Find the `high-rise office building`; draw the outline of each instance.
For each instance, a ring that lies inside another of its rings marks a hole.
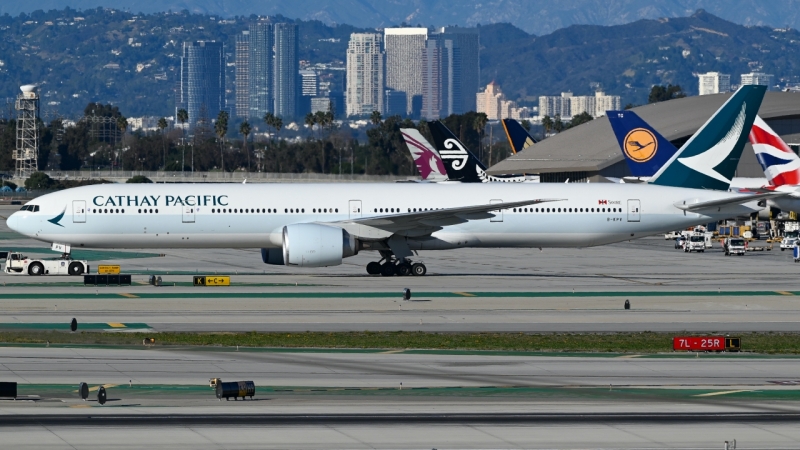
[[[570,92],[562,92],[560,96],[539,96],[539,113],[540,117],[548,116],[551,118],[558,116],[562,118],[571,117],[571,106],[573,94]],[[587,109],[588,111],[588,105],[586,105]]]
[[[773,75],[764,73],[756,72],[745,74],[741,74],[741,85],[762,85],[766,86],[769,91],[773,81]]]
[[[448,82],[444,85],[447,111],[443,115],[456,114],[462,114],[466,112],[476,110],[476,94],[480,91],[479,28],[442,27],[430,36],[430,39],[436,39],[442,49],[447,63],[442,73],[448,76]]]
[[[273,102],[273,31],[271,23],[260,22],[249,25],[249,71],[248,75],[249,117],[256,119],[262,119],[267,112],[272,112],[274,107]]]
[[[181,67],[181,81],[180,85],[179,108],[185,108],[188,112],[190,128],[201,119],[208,120],[216,118],[219,112],[225,109],[225,67],[224,48],[222,43],[213,41],[199,41],[195,42],[184,42],[182,50]]]
[[[422,95],[422,80],[423,72],[422,53],[425,48],[428,34],[427,28],[388,28],[384,29],[385,37],[386,67],[386,87],[393,90],[405,92],[407,97],[407,113],[412,113],[412,98],[417,95]]]
[[[595,91],[595,105],[594,118],[605,116],[607,111],[617,111],[622,109],[621,96],[607,95],[602,91]],[[588,111],[590,115],[593,112]]]
[[[235,116],[241,118],[249,118],[249,61],[250,57],[249,36],[249,31],[244,31],[240,34],[236,35],[235,42]]]
[[[297,107],[300,90],[299,77],[299,37],[297,24],[279,23],[274,25],[274,95],[274,114],[285,119],[297,118]]]
[[[307,69],[305,70],[300,70],[299,75],[301,79],[301,95],[305,96],[314,97],[318,96],[318,73],[314,70]]]
[[[407,115],[406,106],[407,108],[407,95],[403,92],[386,89],[385,94],[384,105],[386,117],[395,116],[400,116],[402,117]]]
[[[435,38],[427,41],[426,46],[422,52],[422,108],[421,117],[428,120],[435,120],[440,118],[443,108],[443,95],[446,95],[443,85],[447,80],[447,75],[442,73],[446,63],[443,59],[443,50]]]
[[[706,95],[730,92],[730,75],[716,72],[711,72],[698,75],[699,83],[699,95]]]
[[[382,40],[381,35],[370,33],[352,33],[350,39],[347,51],[346,93],[345,98],[347,116],[366,116],[375,111],[384,113],[384,54],[381,48]]]

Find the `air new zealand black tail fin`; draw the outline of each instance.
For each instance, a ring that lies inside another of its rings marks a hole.
[[[485,167],[476,156],[472,154],[444,124],[439,121],[432,121],[428,123],[433,139],[433,143],[440,156],[444,163],[445,168],[447,172],[448,179],[452,181],[471,182],[486,182]]]

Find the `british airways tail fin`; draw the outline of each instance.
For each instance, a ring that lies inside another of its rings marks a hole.
[[[746,85],[739,88],[717,111],[679,150],[650,180],[651,184],[703,189],[727,190],[734,175],[744,147],[766,90],[766,86]]]
[[[757,159],[763,170],[770,184],[774,186],[791,185],[800,185],[800,158],[761,118],[757,116],[751,130],[749,137]]]
[[[439,121],[428,121],[430,131],[433,138],[435,147],[442,159],[446,170],[448,179],[452,181],[471,182],[488,182],[485,178],[485,167],[456,137],[444,124]]]
[[[625,111],[607,111],[607,116],[618,141],[620,148],[633,176],[638,177],[651,177],[668,161],[678,152],[677,148],[636,114],[631,110]]]
[[[515,154],[531,146],[537,142],[522,126],[519,122],[514,119],[502,119],[502,124],[512,150]]]
[[[434,181],[442,181],[447,180],[447,174],[442,160],[440,156],[433,146],[427,141],[417,129],[411,128],[401,128],[400,130],[407,147],[423,180]]]

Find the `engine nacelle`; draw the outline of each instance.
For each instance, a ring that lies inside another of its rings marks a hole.
[[[358,251],[356,239],[344,230],[340,228],[317,224],[294,224],[283,227],[283,260],[286,265],[293,265],[303,267],[320,267],[340,265],[343,258],[355,255]]]
[[[282,248],[262,248],[261,251],[262,259],[265,264],[278,265],[285,265]]]

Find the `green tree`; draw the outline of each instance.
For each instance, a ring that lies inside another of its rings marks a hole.
[[[250,172],[251,167],[250,162],[250,153],[248,149],[248,140],[247,142],[248,137],[251,132],[251,127],[247,120],[246,120],[240,124],[239,131],[243,136],[243,151],[247,153],[248,172]]]
[[[525,129],[526,132],[530,132],[531,128],[531,123],[529,120],[525,119],[523,119],[520,123],[523,129]]]
[[[575,116],[574,115],[567,128],[571,128],[593,120],[593,116],[592,116],[587,112],[585,111]]]
[[[128,127],[128,122],[126,118],[121,115],[117,117],[116,122],[117,127],[121,132],[122,136],[124,137]],[[121,165],[121,169],[125,170],[124,169],[124,165]],[[135,170],[135,166],[131,166],[133,167],[131,168]],[[120,158],[121,162],[124,159]]]
[[[488,122],[488,116],[484,113],[477,113],[473,122],[473,127],[478,133],[480,137],[479,142],[479,153],[482,158],[483,152],[482,147],[482,143],[485,133],[485,128]]]
[[[548,115],[545,115],[542,119],[542,123],[545,133],[545,138],[553,129],[554,123],[552,118]]]
[[[126,183],[153,183],[153,181],[146,177],[147,176],[139,175],[135,175],[127,180]]]
[[[182,155],[181,168],[181,172],[185,171],[184,170],[185,164],[185,129],[184,124],[188,122],[189,119],[187,109],[179,109],[176,114],[176,118],[181,125],[182,132],[181,143]]]
[[[553,128],[556,133],[559,133],[564,130],[564,124],[560,116],[561,115],[556,115],[554,120],[553,123]]]
[[[29,190],[49,189],[55,186],[56,182],[45,173],[43,172],[33,172],[29,178],[25,180],[25,188]]]
[[[166,139],[164,131],[168,126],[167,120],[163,117],[158,120],[158,127],[162,136],[163,159],[164,167],[166,167]]]
[[[680,85],[674,85],[670,84],[666,86],[660,85],[656,85],[652,87],[648,97],[648,103],[656,103],[673,99],[686,97],[686,93],[682,89]]]
[[[220,148],[221,164],[221,169],[224,173],[224,139],[227,133],[228,129],[228,113],[222,109],[218,114],[214,129],[215,129],[215,134],[218,136]]]
[[[376,110],[371,113],[370,118],[371,123],[376,126],[382,123],[382,116],[380,112]]]

